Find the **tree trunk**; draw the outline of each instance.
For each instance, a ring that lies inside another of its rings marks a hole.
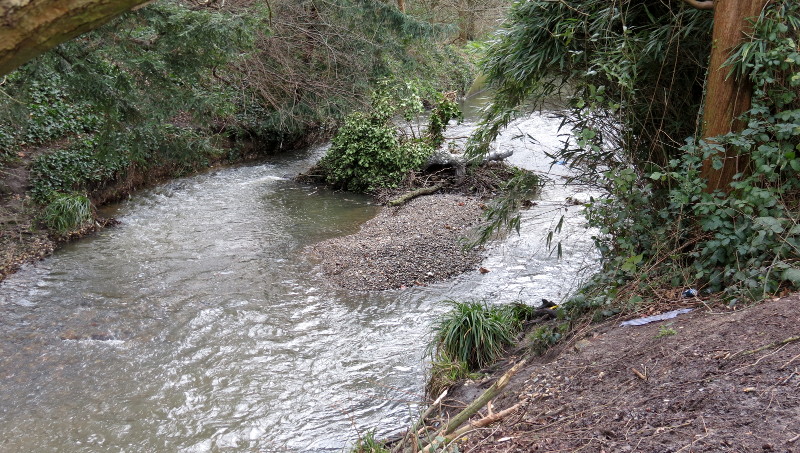
[[[63,42],[102,25],[118,15],[136,6],[153,0],[0,0],[0,76],[7,74],[31,59]]]
[[[745,125],[736,118],[748,110],[751,104],[752,87],[749,81],[728,75],[732,68],[723,66],[734,48],[752,32],[752,26],[748,20],[758,16],[768,0],[714,0],[714,23],[712,39],[712,48],[707,81],[707,89],[703,122],[703,137],[708,138],[742,130]],[[711,158],[706,159],[703,163],[701,175],[707,182],[707,193],[719,189],[727,192],[735,174],[745,172],[749,161],[747,155],[739,155],[733,150],[727,149],[718,155],[723,161],[723,167],[718,170],[713,168]]]

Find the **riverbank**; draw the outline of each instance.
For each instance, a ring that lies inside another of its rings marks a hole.
[[[639,326],[620,327],[620,318],[584,328],[576,336],[539,357],[532,353],[524,340],[489,371],[489,378],[453,387],[442,406],[451,408],[440,416],[447,418],[471,402],[520,359],[528,360],[512,379],[503,393],[493,400],[493,413],[519,405],[498,423],[471,431],[458,442],[462,452],[573,451],[587,449],[594,451],[794,451],[800,438],[800,399],[796,390],[800,383],[800,332],[796,324],[796,314],[800,306],[800,295],[795,294],[736,311],[721,306],[693,303],[693,311],[670,320]],[[686,300],[675,299],[674,306],[687,306]],[[485,412],[472,420],[488,416]]]
[[[185,176],[187,172],[198,173],[218,166],[259,161],[261,157],[253,150],[238,153],[234,155],[203,156],[190,168],[183,167],[178,169],[170,163],[149,168],[131,167],[118,177],[105,181],[97,188],[87,193],[93,208],[93,219],[64,234],[48,229],[41,221],[42,207],[32,199],[29,192],[31,184],[31,164],[37,156],[61,149],[65,142],[58,141],[46,146],[26,148],[19,151],[15,160],[6,162],[3,168],[4,175],[0,187],[0,281],[19,270],[21,266],[39,261],[53,254],[59,246],[116,223],[115,219],[107,219],[97,215],[96,210],[103,206],[123,199],[136,191],[162,183],[178,176]]]

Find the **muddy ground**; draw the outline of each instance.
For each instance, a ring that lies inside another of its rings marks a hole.
[[[460,452],[645,452],[800,452],[800,324],[798,318],[800,295],[791,295],[749,308],[732,311],[726,308],[696,306],[694,311],[671,320],[635,327],[619,327],[620,319],[597,326],[543,357],[532,358],[494,402],[495,413],[524,400],[521,408],[498,424],[471,433],[460,445]],[[455,388],[449,406],[454,410],[477,396],[525,353],[519,349],[499,366],[493,378]]]

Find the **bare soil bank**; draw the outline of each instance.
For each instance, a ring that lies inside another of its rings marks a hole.
[[[576,451],[599,452],[753,452],[762,451],[791,452],[800,451],[800,325],[798,321],[800,295],[795,295],[734,311],[699,306],[692,312],[674,319],[636,327],[619,327],[619,320],[594,327],[582,340],[577,338],[544,357],[536,358],[517,374],[501,396],[494,401],[495,413],[524,400],[522,407],[500,423],[469,434],[460,451],[479,452]],[[452,389],[451,407],[462,407],[495,381],[524,351],[518,349],[516,357],[510,357],[499,367],[493,378]]]

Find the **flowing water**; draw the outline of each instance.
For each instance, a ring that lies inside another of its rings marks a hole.
[[[557,121],[538,114],[514,123],[499,143],[517,150],[512,162],[555,176],[536,207],[524,213],[522,232],[489,246],[484,264],[489,273],[475,271],[436,285],[373,293],[350,293],[327,284],[302,249],[324,238],[350,234],[379,210],[365,198],[302,186],[284,177],[307,169],[324,150],[317,148],[274,159],[266,164],[223,169],[179,180],[138,194],[109,210],[122,224],[61,248],[53,257],[19,271],[0,285],[0,452],[342,451],[361,432],[378,425],[380,435],[401,427],[412,418],[422,397],[425,347],[432,319],[447,309],[443,298],[538,302],[542,296],[558,300],[576,286],[584,270],[592,268],[595,258],[577,206],[565,210],[564,200],[575,192],[559,183],[559,166],[553,172],[542,152],[556,146]],[[560,261],[545,248],[543,239],[562,213],[568,215],[564,231],[569,245]],[[534,136],[539,143],[514,138],[522,132]],[[464,124],[453,133],[464,134],[473,126]]]

